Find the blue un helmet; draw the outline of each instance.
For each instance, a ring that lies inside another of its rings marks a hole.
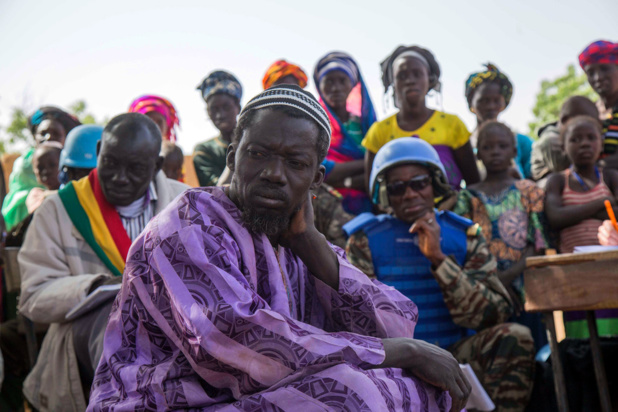
[[[428,168],[431,174],[434,197],[439,198],[450,192],[451,188],[448,181],[445,169],[436,150],[428,143],[419,138],[405,137],[390,141],[381,148],[377,153],[374,159],[370,177],[370,185],[371,197],[374,203],[385,207],[389,205],[388,196],[386,189],[386,185],[385,172],[389,169],[396,166],[407,164],[418,164]]]
[[[101,139],[104,127],[96,125],[80,125],[71,130],[68,134],[66,138],[64,147],[60,155],[59,166],[59,179],[61,184],[66,184],[68,180],[67,174],[65,168],[88,169],[94,169],[97,165],[97,144]]]
[[[97,144],[101,139],[103,130],[103,126],[93,125],[82,125],[76,127],[70,131],[66,138],[64,148],[61,153],[59,164],[59,170],[65,167],[92,169],[97,166],[97,155],[96,150]]]

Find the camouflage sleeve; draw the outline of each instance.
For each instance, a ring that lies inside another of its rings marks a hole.
[[[368,239],[365,233],[361,230],[349,236],[346,246],[346,254],[349,262],[371,278],[375,279],[374,269]]]
[[[448,308],[455,323],[463,327],[473,329],[481,329],[504,322],[512,314],[513,308],[509,295],[497,276],[497,264],[484,239],[477,229],[477,234],[467,237],[467,257],[463,268],[457,264],[453,257],[449,257],[434,271],[434,275],[441,288]]]

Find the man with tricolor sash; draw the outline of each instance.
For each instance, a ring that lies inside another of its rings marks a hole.
[[[162,159],[159,155],[162,140],[160,131],[152,120],[142,114],[130,113],[114,117],[104,129],[98,152],[98,166],[85,178],[68,184],[56,194],[49,196],[35,214],[19,255],[22,279],[22,292],[19,304],[19,311],[33,321],[51,324],[35,366],[24,383],[24,394],[37,410],[54,410],[83,411],[86,407],[84,392],[90,387],[82,388],[83,373],[80,352],[95,359],[97,350],[87,338],[80,340],[75,336],[84,333],[95,335],[104,330],[111,303],[97,308],[72,322],[66,322],[65,315],[99,286],[106,284],[120,283],[131,243],[143,230],[149,221],[188,186],[166,178],[161,169]]]

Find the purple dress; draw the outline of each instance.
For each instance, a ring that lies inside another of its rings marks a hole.
[[[265,236],[252,234],[242,226],[240,212],[220,188],[200,188],[186,191],[156,217],[131,247],[121,290],[114,304],[105,336],[104,351],[93,383],[88,411],[129,410],[298,411],[344,410],[355,411],[428,411],[449,410],[451,403],[450,395],[420,381],[401,369],[371,369],[385,360],[381,337],[412,337],[418,317],[416,305],[392,288],[371,280],[347,262],[341,249],[333,246],[340,260],[340,290],[334,290],[310,274],[301,260],[288,249],[280,247],[275,251]]]

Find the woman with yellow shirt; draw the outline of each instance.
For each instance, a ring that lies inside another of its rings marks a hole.
[[[454,189],[458,191],[462,178],[468,185],[479,181],[479,176],[472,148],[469,140],[470,134],[465,125],[457,116],[428,108],[425,103],[425,97],[431,89],[439,90],[440,68],[432,53],[418,46],[400,46],[381,63],[383,84],[386,93],[392,85],[395,105],[399,108],[399,112],[379,122],[374,123],[367,133],[361,144],[366,148],[365,160],[366,182],[368,180],[375,154],[383,145],[392,140],[403,137],[416,137],[428,142],[436,149],[446,170],[449,182]]]

